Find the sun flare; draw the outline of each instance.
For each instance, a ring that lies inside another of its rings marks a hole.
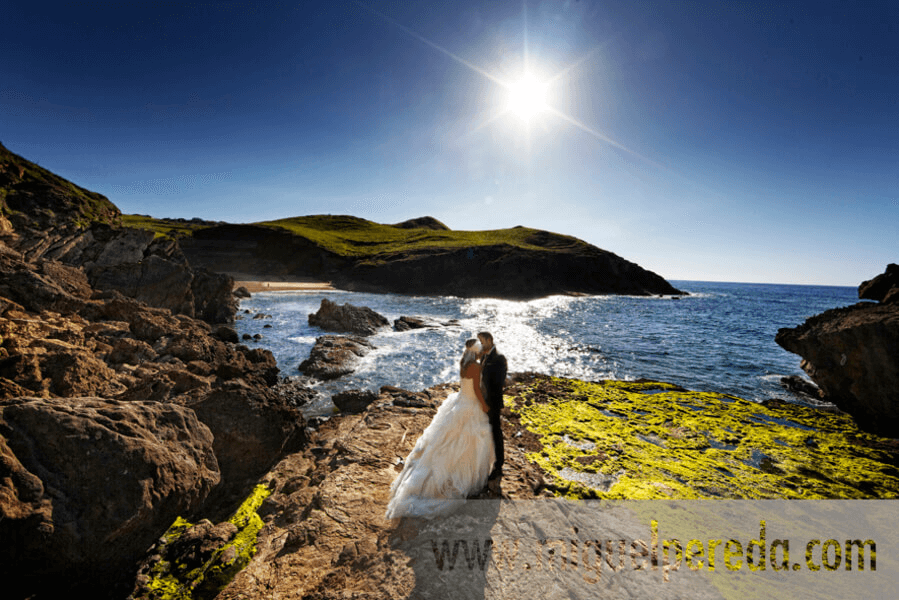
[[[523,120],[529,121],[547,109],[546,96],[546,84],[541,82],[531,73],[526,73],[519,81],[509,86],[509,110]]]

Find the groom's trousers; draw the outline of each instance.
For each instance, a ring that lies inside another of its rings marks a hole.
[[[504,450],[503,435],[501,427],[500,410],[498,407],[491,407],[488,412],[488,417],[491,427],[493,438],[495,453],[495,461],[493,469],[494,471],[502,469],[504,461]]]

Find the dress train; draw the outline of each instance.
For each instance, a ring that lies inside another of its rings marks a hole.
[[[390,519],[405,516],[433,517],[448,512],[469,495],[482,489],[486,483],[495,458],[491,427],[487,414],[483,412],[475,394],[473,379],[462,378],[460,392],[450,394],[442,404],[406,459],[404,468],[391,485],[391,496],[387,507],[386,518]]]

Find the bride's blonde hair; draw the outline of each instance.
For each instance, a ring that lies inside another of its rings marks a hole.
[[[478,340],[474,338],[466,340],[465,345],[465,350],[460,361],[460,378],[464,377],[464,372],[469,365],[476,362],[478,349],[474,346],[480,344]]]

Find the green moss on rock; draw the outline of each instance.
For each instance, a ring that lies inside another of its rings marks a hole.
[[[131,598],[153,600],[194,600],[212,598],[223,588],[250,562],[256,551],[256,539],[264,523],[257,512],[262,503],[272,492],[265,486],[258,485],[227,522],[235,527],[225,529],[235,531],[228,541],[206,552],[197,550],[198,543],[192,540],[183,545],[195,525],[179,516],[162,537],[153,553],[160,558],[150,564],[145,583]]]
[[[668,383],[612,381],[588,382],[537,375],[515,384],[507,391],[507,406],[520,417],[521,424],[538,436],[543,448],[529,454],[529,459],[556,477],[556,493],[575,498],[646,499],[734,498],[899,498],[899,473],[889,441],[860,431],[847,415],[821,411],[790,403],[759,404],[724,394],[688,391]]]

